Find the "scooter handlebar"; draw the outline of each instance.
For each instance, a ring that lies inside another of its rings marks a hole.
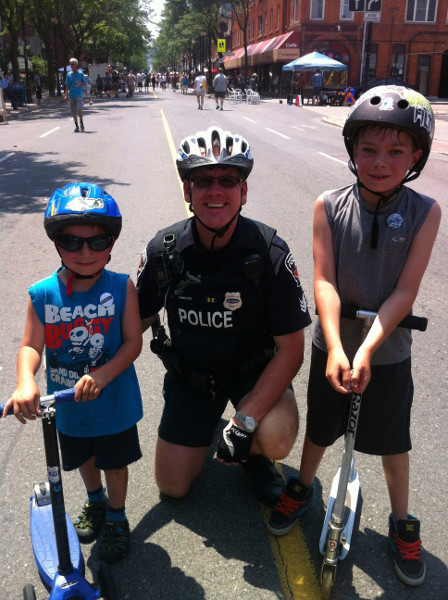
[[[52,395],[41,396],[40,401],[40,407],[43,408],[53,405],[61,404],[61,403],[73,401],[75,394],[76,390],[75,388],[63,389],[65,390],[55,391]],[[2,414],[6,403],[0,403],[0,415]],[[10,407],[6,415],[10,415],[14,414],[13,407]]]
[[[423,317],[419,317],[412,315],[407,315],[397,326],[399,327],[422,331],[423,332],[427,330],[428,319]],[[341,317],[352,319],[360,318],[375,317],[377,313],[370,311],[362,310],[353,305],[341,305]]]

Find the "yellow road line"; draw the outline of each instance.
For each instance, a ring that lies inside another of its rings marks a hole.
[[[299,523],[292,532],[285,536],[276,536],[268,534],[276,566],[284,594],[286,600],[320,600],[320,593],[317,579],[306,542]],[[169,126],[163,111],[161,110],[162,121],[172,157],[177,173],[176,160],[177,151],[171,133]],[[261,505],[265,520],[269,519],[270,510]],[[181,193],[183,199],[183,184],[178,176]],[[187,213],[189,212],[186,204]]]

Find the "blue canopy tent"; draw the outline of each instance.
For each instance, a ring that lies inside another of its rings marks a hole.
[[[282,71],[312,71],[317,69],[335,71],[344,71],[348,69],[348,66],[336,60],[317,52],[313,52],[296,59],[289,63],[283,66]]]
[[[317,52],[313,52],[300,57],[283,66],[282,69],[282,76],[284,71],[287,72],[314,71],[318,69],[322,71],[346,71],[349,67],[336,60]],[[291,98],[292,100],[293,84],[293,78],[291,78]]]

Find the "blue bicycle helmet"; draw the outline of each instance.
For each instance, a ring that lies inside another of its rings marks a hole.
[[[211,127],[205,131],[200,131],[185,138],[181,141],[177,156],[176,162],[179,175],[182,180],[188,179],[194,170],[205,167],[216,168],[234,167],[241,171],[244,179],[248,178],[254,163],[249,144],[240,134],[233,134],[218,127]]]
[[[65,226],[76,225],[87,225],[100,226],[109,232],[117,240],[122,226],[122,218],[116,201],[101,187],[93,183],[80,182],[82,183],[69,183],[61,189],[57,189],[51,196],[46,209],[44,219],[44,227],[49,238],[53,240],[56,232]]]

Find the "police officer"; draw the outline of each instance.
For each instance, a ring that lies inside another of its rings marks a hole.
[[[304,329],[311,321],[293,258],[286,243],[270,227],[243,217],[240,212],[247,199],[247,179],[254,165],[249,143],[241,136],[213,127],[187,137],[181,142],[177,157],[177,168],[183,182],[184,196],[194,217],[159,232],[148,245],[142,257],[137,284],[143,331],[152,326],[155,336],[150,346],[162,359],[167,370],[163,392],[165,404],[158,432],[155,461],[156,482],[162,493],[175,498],[184,497],[202,470],[217,426],[230,399],[236,412],[220,436],[216,457],[220,462],[232,465],[241,463],[249,476],[258,498],[267,505],[273,505],[283,489],[283,481],[273,461],[283,459],[289,454],[298,433],[298,412],[291,382],[302,364],[304,348]],[[157,319],[162,306],[167,316],[169,331]]]

